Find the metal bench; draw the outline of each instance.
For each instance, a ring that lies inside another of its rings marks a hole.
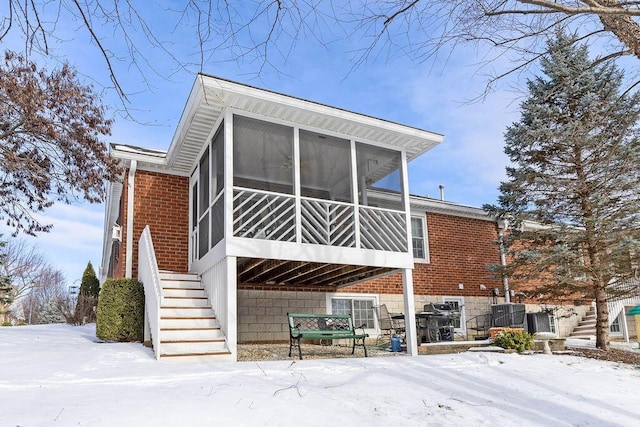
[[[289,356],[290,358],[293,347],[298,347],[299,359],[302,360],[301,344],[301,340],[323,340],[346,339],[352,340],[352,354],[354,354],[356,345],[363,347],[365,357],[368,357],[365,340],[369,336],[364,331],[365,323],[357,328],[362,329],[362,333],[358,333],[354,327],[351,315],[345,314],[317,314],[295,313],[287,313],[290,335],[290,341]]]

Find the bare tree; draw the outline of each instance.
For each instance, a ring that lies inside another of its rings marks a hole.
[[[59,308],[60,302],[68,298],[68,294],[66,284],[66,280],[62,272],[48,265],[44,265],[40,273],[38,280],[31,285],[28,294],[24,296],[21,301],[22,309],[29,324],[36,324],[43,323],[43,316],[46,311],[50,318],[54,311],[59,313],[59,317],[64,316]],[[45,323],[51,323],[50,319]]]
[[[5,246],[1,248],[4,255],[0,261],[0,276],[8,277],[11,288],[11,299],[9,305],[14,301],[26,295],[42,280],[44,271],[48,267],[47,263],[35,245],[21,238],[12,238],[5,242]]]
[[[12,238],[0,245],[0,277],[5,277],[7,292],[3,293],[4,297],[0,300],[0,313],[7,315],[12,304],[15,309],[19,304],[27,320],[31,323],[38,323],[42,310],[50,301],[54,303],[67,297],[66,280],[62,272],[51,266],[40,253],[36,245],[22,238]]]
[[[544,40],[550,39],[558,25],[580,31],[579,40],[601,41],[605,58],[632,55],[640,59],[640,27],[636,17],[640,16],[640,3],[634,1],[604,0],[357,0],[350,1],[322,0],[227,0],[223,1],[201,0],[174,1],[158,15],[158,4],[135,5],[130,1],[107,0],[80,1],[6,0],[4,19],[0,24],[0,42],[16,32],[24,38],[25,51],[55,55],[51,42],[60,40],[68,22],[75,26],[76,37],[93,44],[104,62],[111,85],[124,101],[128,91],[119,83],[118,70],[135,71],[143,78],[149,73],[157,73],[146,52],[162,53],[175,69],[194,67],[200,69],[214,62],[235,61],[253,65],[257,74],[266,66],[277,67],[291,55],[300,40],[310,39],[326,47],[337,41],[349,40],[355,66],[381,56],[388,57],[406,55],[417,61],[424,61],[461,43],[473,42],[492,46],[490,57],[484,58],[490,69],[493,60],[509,51],[512,67],[507,70],[496,70],[491,80],[500,78],[504,74],[524,69],[546,52]],[[176,32],[185,37],[190,40],[182,45],[176,42]]]
[[[0,219],[4,219],[16,234],[20,231],[33,235],[37,232],[48,231],[51,226],[39,222],[34,213],[42,212],[56,201],[68,203],[81,199],[94,203],[102,201],[105,195],[104,180],[116,180],[120,171],[117,162],[108,155],[107,146],[99,139],[110,133],[111,120],[104,118],[104,109],[90,87],[82,85],[76,77],[76,73],[66,64],[58,71],[48,72],[20,55],[7,51],[0,66]]]

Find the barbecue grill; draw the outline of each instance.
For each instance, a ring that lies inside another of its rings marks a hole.
[[[424,305],[423,311],[417,314],[417,325],[419,341],[424,342],[453,341],[454,329],[453,321],[460,318],[460,312],[454,309],[450,304],[444,303],[429,303]]]

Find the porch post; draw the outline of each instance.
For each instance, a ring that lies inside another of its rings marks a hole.
[[[223,262],[225,263],[227,290],[227,329],[226,334],[227,344],[235,360],[237,360],[238,323],[237,296],[237,257],[233,256],[227,256]]]
[[[405,320],[405,329],[407,350],[407,354],[413,356],[418,356],[418,347],[416,327],[415,308],[413,285],[412,269],[404,269],[402,273]]]

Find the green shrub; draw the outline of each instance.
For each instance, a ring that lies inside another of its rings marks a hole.
[[[102,286],[100,291],[97,310],[96,329],[96,335],[101,339],[111,341],[125,342],[142,341],[143,337],[144,302],[144,292],[142,283],[135,279],[108,279]]]
[[[494,343],[498,346],[507,349],[514,349],[519,353],[531,349],[535,340],[532,335],[524,331],[506,328],[495,336]]]
[[[2,324],[2,326],[6,327],[8,326],[12,326],[12,323],[8,321],[4,321]]]

